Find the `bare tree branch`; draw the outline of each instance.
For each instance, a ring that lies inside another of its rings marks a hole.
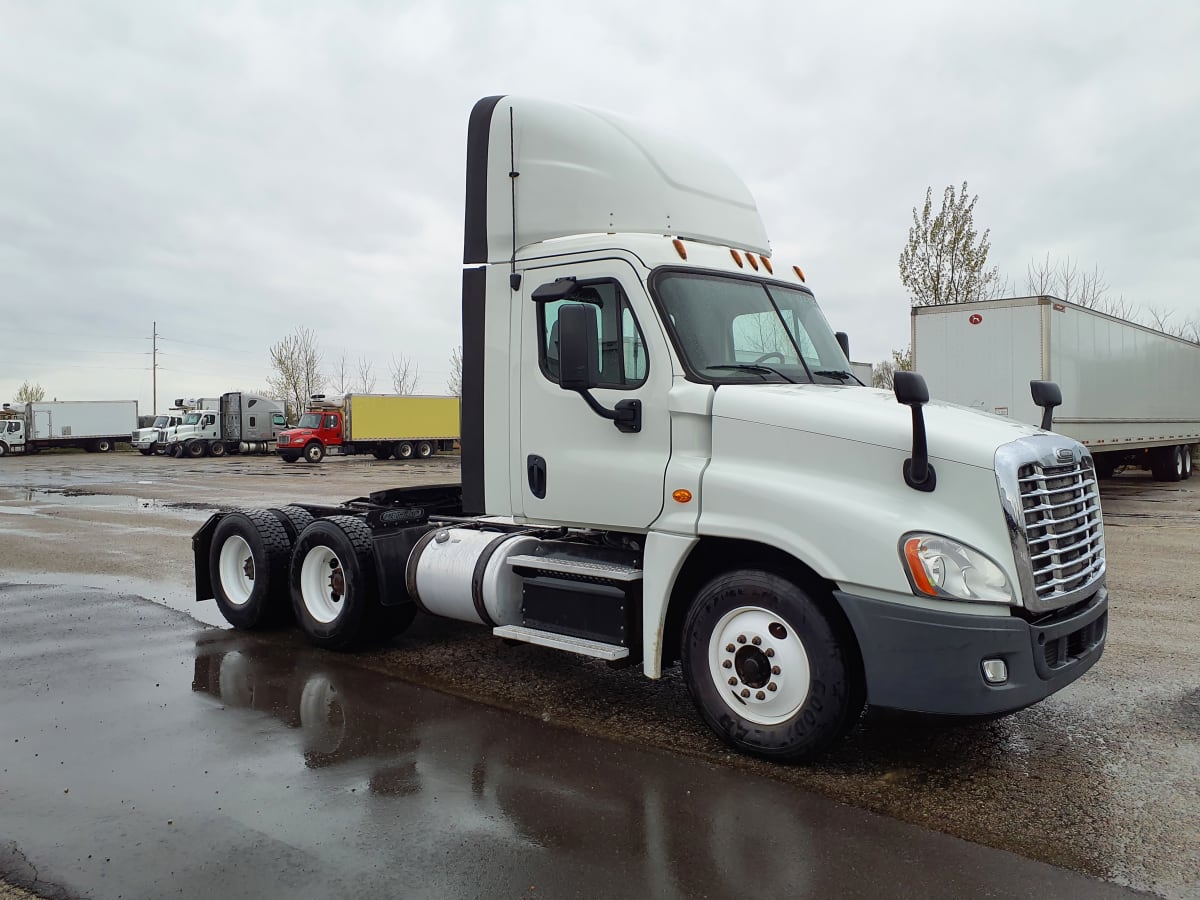
[[[414,394],[419,383],[419,373],[418,364],[402,353],[398,358],[393,355],[389,368],[395,393],[403,395],[409,395]]]

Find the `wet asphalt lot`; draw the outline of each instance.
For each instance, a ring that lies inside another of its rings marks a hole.
[[[388,486],[455,480],[454,459],[420,463],[332,460],[317,466],[288,466],[273,458],[179,461],[122,454],[58,454],[0,460],[0,870],[18,885],[38,878],[39,892],[102,896],[196,895],[215,883],[231,892],[333,896],[366,885],[404,896],[730,896],[755,886],[767,893],[980,896],[1096,896],[1104,884],[1054,880],[1078,874],[1171,897],[1200,896],[1200,627],[1196,625],[1200,480],[1160,486],[1139,475],[1115,479],[1104,490],[1113,610],[1108,649],[1095,669],[1062,695],[1001,721],[951,728],[906,717],[871,716],[828,758],[807,767],[782,767],[731,755],[698,723],[678,676],[650,683],[639,674],[533,647],[508,647],[475,627],[426,620],[382,650],[345,658],[311,651],[289,633],[253,637],[205,627],[163,606],[220,624],[214,605],[190,601],[190,535],[213,506],[276,505],[291,500],[333,501]],[[399,873],[410,891],[389,890],[386,879]]]

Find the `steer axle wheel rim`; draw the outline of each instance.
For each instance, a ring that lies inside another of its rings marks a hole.
[[[232,535],[222,545],[219,558],[219,571],[222,588],[230,604],[236,607],[242,607],[248,602],[254,587],[255,571],[252,551],[245,539],[237,535]]]
[[[710,674],[722,699],[740,717],[759,725],[775,725],[791,719],[808,699],[811,683],[811,670],[808,656],[800,639],[791,624],[768,610],[757,607],[739,607],[722,617],[711,634],[708,649],[708,659]]]
[[[338,556],[329,547],[319,546],[314,548],[305,556],[300,575],[300,589],[305,608],[316,621],[322,624],[330,624],[343,612],[346,587],[344,570]]]

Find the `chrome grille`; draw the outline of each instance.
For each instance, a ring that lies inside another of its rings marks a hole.
[[[1103,532],[1097,481],[1090,457],[1084,455],[1079,461],[1063,465],[1025,464],[1018,469],[1018,482],[1024,533],[1036,596],[1036,608],[1045,609],[1055,608],[1067,602],[1072,594],[1089,585],[1105,571]]]

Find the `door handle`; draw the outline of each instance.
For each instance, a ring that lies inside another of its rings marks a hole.
[[[547,467],[545,459],[538,455],[530,454],[527,459],[527,472],[530,491],[537,499],[545,499],[547,486]]]

